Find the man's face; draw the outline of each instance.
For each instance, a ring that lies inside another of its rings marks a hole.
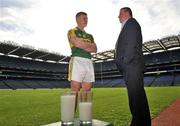
[[[82,27],[86,27],[88,22],[88,17],[85,15],[79,15],[81,16],[77,17],[77,24]]]
[[[128,19],[128,12],[123,9],[121,9],[118,17],[120,22],[121,23],[127,19]]]

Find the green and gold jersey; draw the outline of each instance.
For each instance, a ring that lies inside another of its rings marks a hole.
[[[84,42],[94,43],[94,40],[92,35],[87,33],[86,32],[81,30],[77,27],[68,31],[68,38],[71,50],[72,55],[71,55],[72,57],[76,56],[80,57],[87,58],[91,59],[91,53],[79,48],[73,46],[70,41],[70,36],[75,36],[79,38],[80,38],[81,41]]]

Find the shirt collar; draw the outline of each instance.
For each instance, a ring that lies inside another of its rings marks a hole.
[[[122,28],[123,28],[125,24],[130,18],[126,19],[126,20],[122,22]]]

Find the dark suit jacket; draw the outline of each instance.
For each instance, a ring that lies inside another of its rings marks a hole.
[[[115,53],[115,61],[117,66],[120,71],[124,71],[124,70],[128,69],[129,66],[136,67],[143,71],[145,70],[145,66],[143,57],[142,46],[142,37],[141,28],[139,24],[134,18],[129,18],[131,19],[128,19],[123,28],[119,36],[116,44]]]

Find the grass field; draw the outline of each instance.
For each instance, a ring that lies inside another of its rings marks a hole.
[[[56,122],[60,120],[60,95],[70,89],[53,89],[41,90],[37,90],[0,90],[0,126],[39,126],[45,124]],[[126,88],[101,88],[95,89],[94,87],[93,91],[94,95],[93,108],[93,118],[106,121],[112,122],[116,126],[127,126],[131,119],[131,116],[129,111],[127,97],[127,93]],[[175,99],[180,98],[180,87],[147,87],[146,90],[149,102],[151,113],[152,119],[161,111],[172,103]]]

